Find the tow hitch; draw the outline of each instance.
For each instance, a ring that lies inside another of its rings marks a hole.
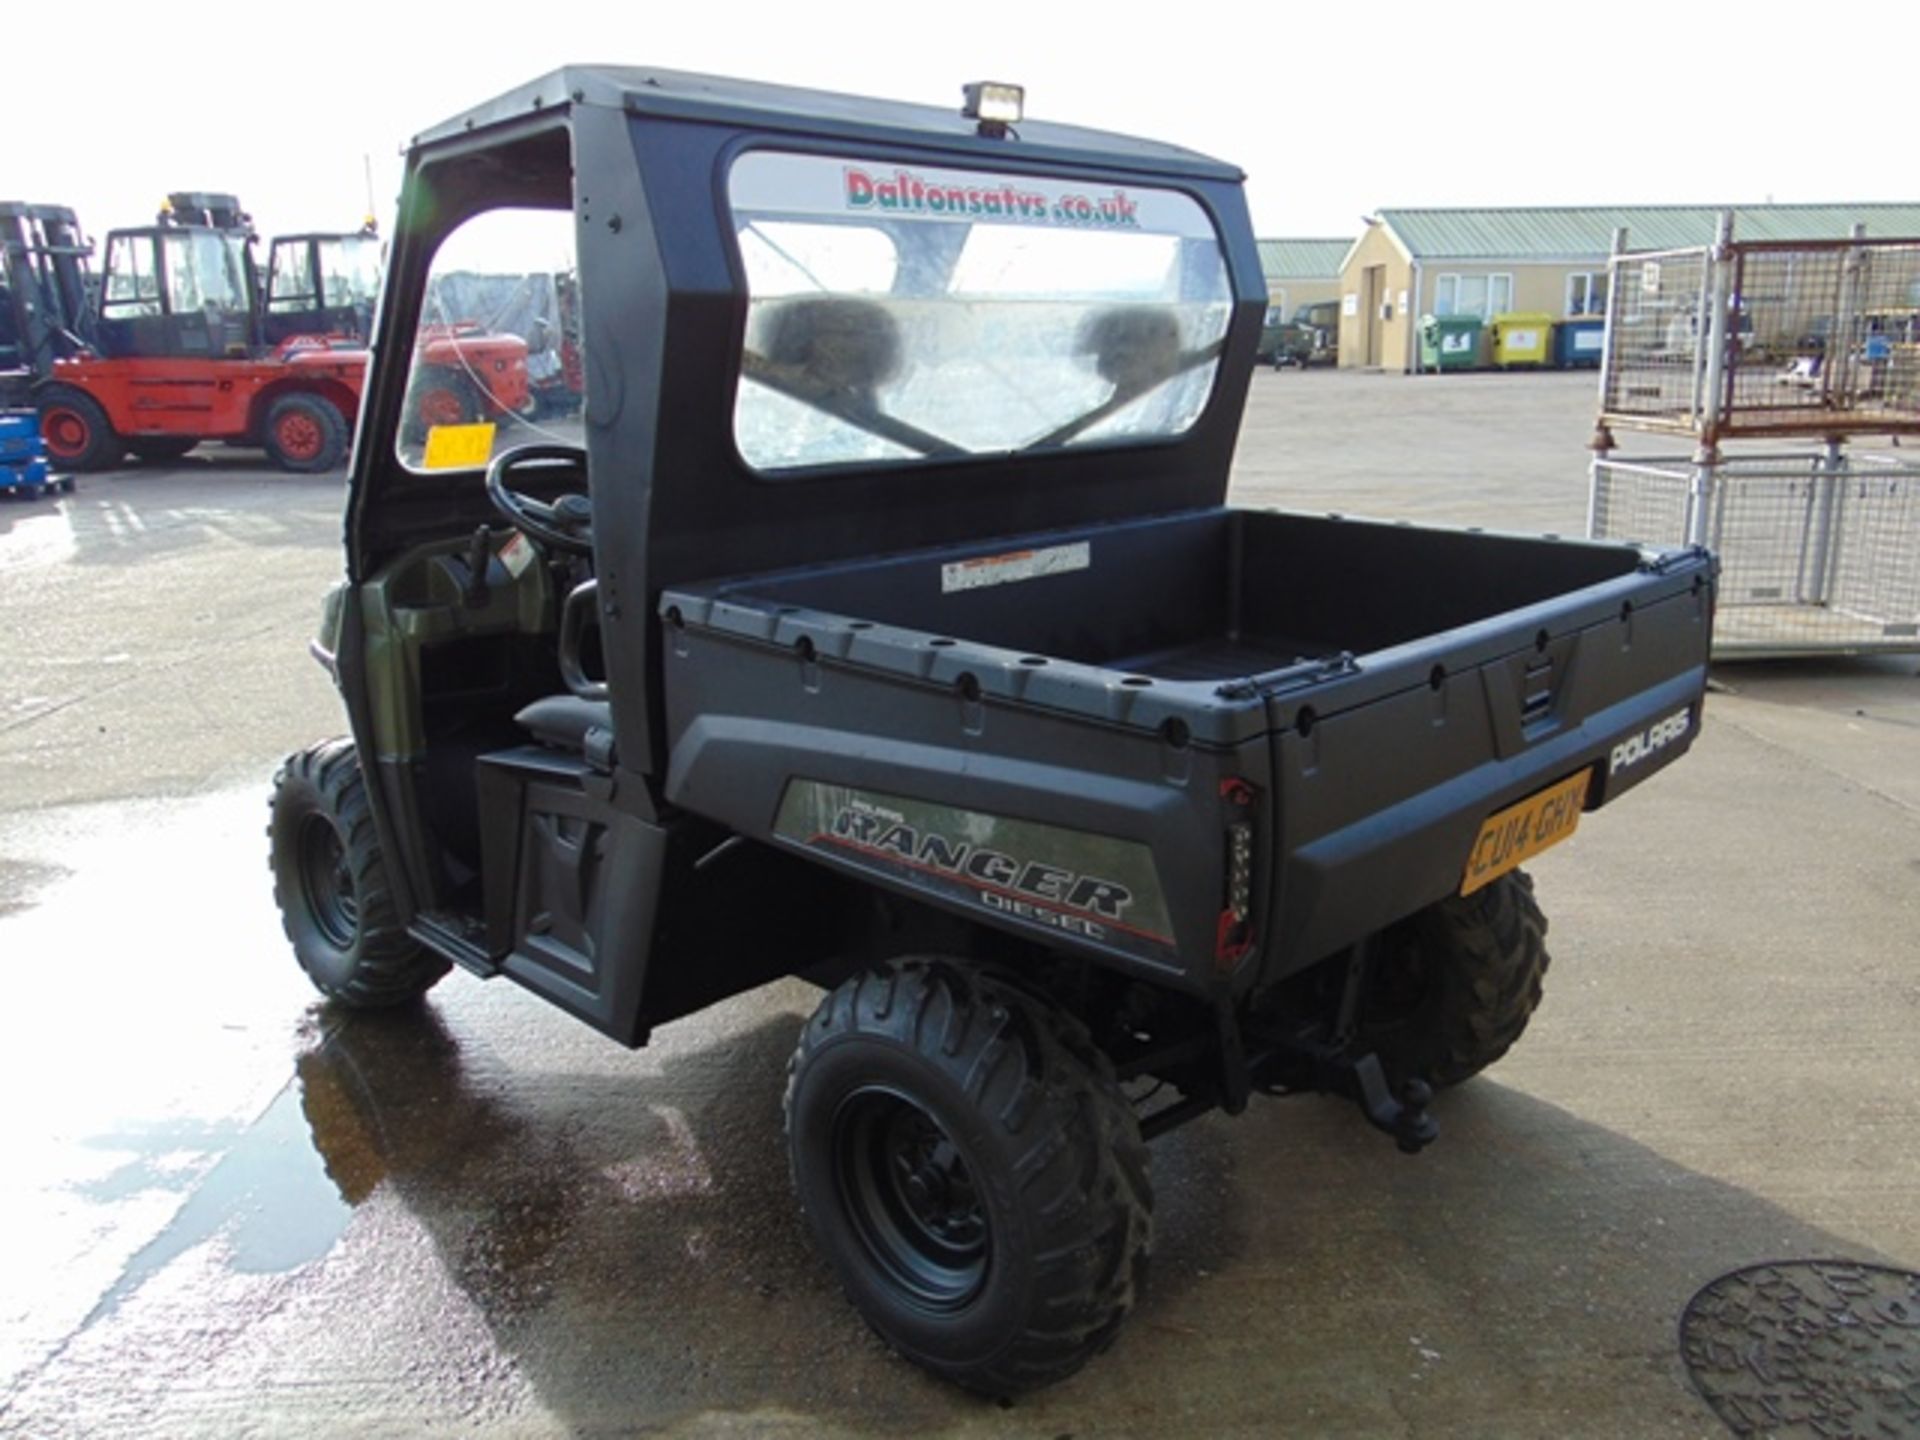
[[[1329,1048],[1301,1041],[1279,1043],[1264,1053],[1256,1067],[1256,1089],[1273,1096],[1309,1093],[1333,1094],[1357,1101],[1368,1122],[1394,1139],[1397,1149],[1411,1156],[1438,1138],[1438,1125],[1427,1109],[1434,1091],[1426,1081],[1417,1078],[1404,1081],[1396,1097],[1377,1056],[1371,1052],[1355,1057],[1341,1055]]]
[[[1368,1053],[1352,1064],[1350,1074],[1357,1089],[1357,1098],[1370,1123],[1393,1138],[1399,1150],[1414,1155],[1438,1137],[1438,1125],[1427,1109],[1433,1094],[1430,1084],[1420,1079],[1410,1079],[1403,1084],[1398,1099],[1390,1092],[1385,1075],[1375,1054]]]
[[[1361,1003],[1374,967],[1374,945],[1371,939],[1356,944],[1350,953],[1335,1020],[1330,1030],[1284,1035],[1263,1034],[1255,1041],[1254,1086],[1266,1094],[1327,1093],[1356,1100],[1370,1124],[1393,1138],[1399,1150],[1412,1156],[1438,1138],[1438,1125],[1427,1109],[1434,1095],[1430,1083],[1417,1077],[1404,1080],[1396,1096],[1377,1055],[1370,1050],[1354,1053]]]

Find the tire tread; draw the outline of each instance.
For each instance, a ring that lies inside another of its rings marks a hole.
[[[290,755],[276,773],[272,804],[275,818],[267,830],[276,850],[271,863],[283,928],[305,973],[323,994],[352,1008],[389,1008],[413,1000],[448,972],[450,963],[414,940],[401,922],[391,894],[363,778],[352,741],[336,737]],[[339,832],[353,880],[358,929],[350,975],[343,982],[321,973],[319,956],[298,920],[306,902],[293,876],[293,860],[278,853],[278,846],[295,842],[283,828],[297,829],[297,820],[312,812],[325,813]],[[281,808],[291,804],[297,811],[293,825],[284,825]]]
[[[790,1060],[784,1109],[791,1138],[802,1078],[814,1058],[850,1037],[878,1039],[912,1050],[946,1076],[984,1122],[998,1130],[1008,1152],[1021,1210],[1033,1226],[1032,1301],[1024,1323],[991,1356],[962,1363],[906,1350],[880,1326],[853,1285],[848,1293],[882,1337],[918,1362],[968,1388],[1002,1397],[1061,1381],[1109,1346],[1142,1293],[1152,1234],[1148,1155],[1132,1110],[1116,1084],[1110,1063],[1076,1019],[998,975],[943,961],[912,960],[890,966],[888,975],[851,978],[822,1000]],[[829,1248],[827,1217],[806,1215],[818,1238]],[[806,1195],[794,1154],[796,1191]]]

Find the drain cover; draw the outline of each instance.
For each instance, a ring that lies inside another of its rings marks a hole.
[[[1680,1324],[1681,1354],[1696,1387],[1721,1418],[1737,1435],[1838,1440],[1889,1440],[1920,1435],[1920,1273],[1840,1261],[1793,1261],[1746,1267],[1712,1282],[1691,1299]]]

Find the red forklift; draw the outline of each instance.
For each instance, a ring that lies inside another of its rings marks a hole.
[[[36,357],[34,396],[48,453],[57,465],[83,470],[108,469],[130,452],[146,460],[175,460],[206,439],[258,445],[284,470],[307,473],[337,468],[345,459],[366,366],[366,352],[295,336],[268,347],[258,340],[251,224],[232,195],[176,191],[151,226],[109,233],[97,301],[84,311],[68,342]]]
[[[260,332],[267,345],[299,343],[364,348],[370,335],[381,270],[382,243],[371,216],[358,232],[308,233],[275,237],[270,246]],[[423,325],[419,343],[424,362],[417,370],[408,408],[411,437],[417,442],[428,428],[525,414],[530,410],[528,344],[516,335],[492,333],[471,320]]]

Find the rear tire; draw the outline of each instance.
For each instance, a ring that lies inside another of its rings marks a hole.
[[[385,1008],[419,997],[449,970],[448,962],[409,937],[395,910],[357,756],[350,740],[334,739],[293,754],[276,774],[268,832],[275,899],[298,962],[324,996],[355,1008]]]
[[[1517,869],[1468,896],[1451,896],[1388,928],[1379,938],[1376,966],[1356,1040],[1358,1050],[1373,1050],[1395,1084],[1414,1078],[1426,1079],[1436,1089],[1458,1084],[1500,1059],[1518,1041],[1539,1004],[1550,959],[1544,942],[1548,923],[1533,895],[1533,879]]]
[[[1152,1229],[1148,1157],[1136,1120],[1105,1059],[1076,1019],[1002,980],[942,962],[908,961],[850,980],[826,997],[806,1025],[790,1066],[785,1108],[794,1186],[813,1233],[863,1317],[900,1354],[947,1380],[997,1397],[1032,1390],[1067,1377],[1110,1345],[1144,1286]]]
[[[87,471],[107,470],[120,463],[126,452],[126,441],[115,431],[104,408],[92,396],[69,385],[51,385],[41,390],[36,397],[41,433],[50,459],[59,468]]]
[[[128,437],[125,442],[132,454],[143,461],[161,463],[180,459],[194,449],[198,442],[198,437],[154,436]]]
[[[269,457],[279,468],[294,473],[319,473],[338,468],[346,458],[350,438],[347,423],[332,403],[317,395],[297,392],[280,397],[268,409],[262,441]]]

